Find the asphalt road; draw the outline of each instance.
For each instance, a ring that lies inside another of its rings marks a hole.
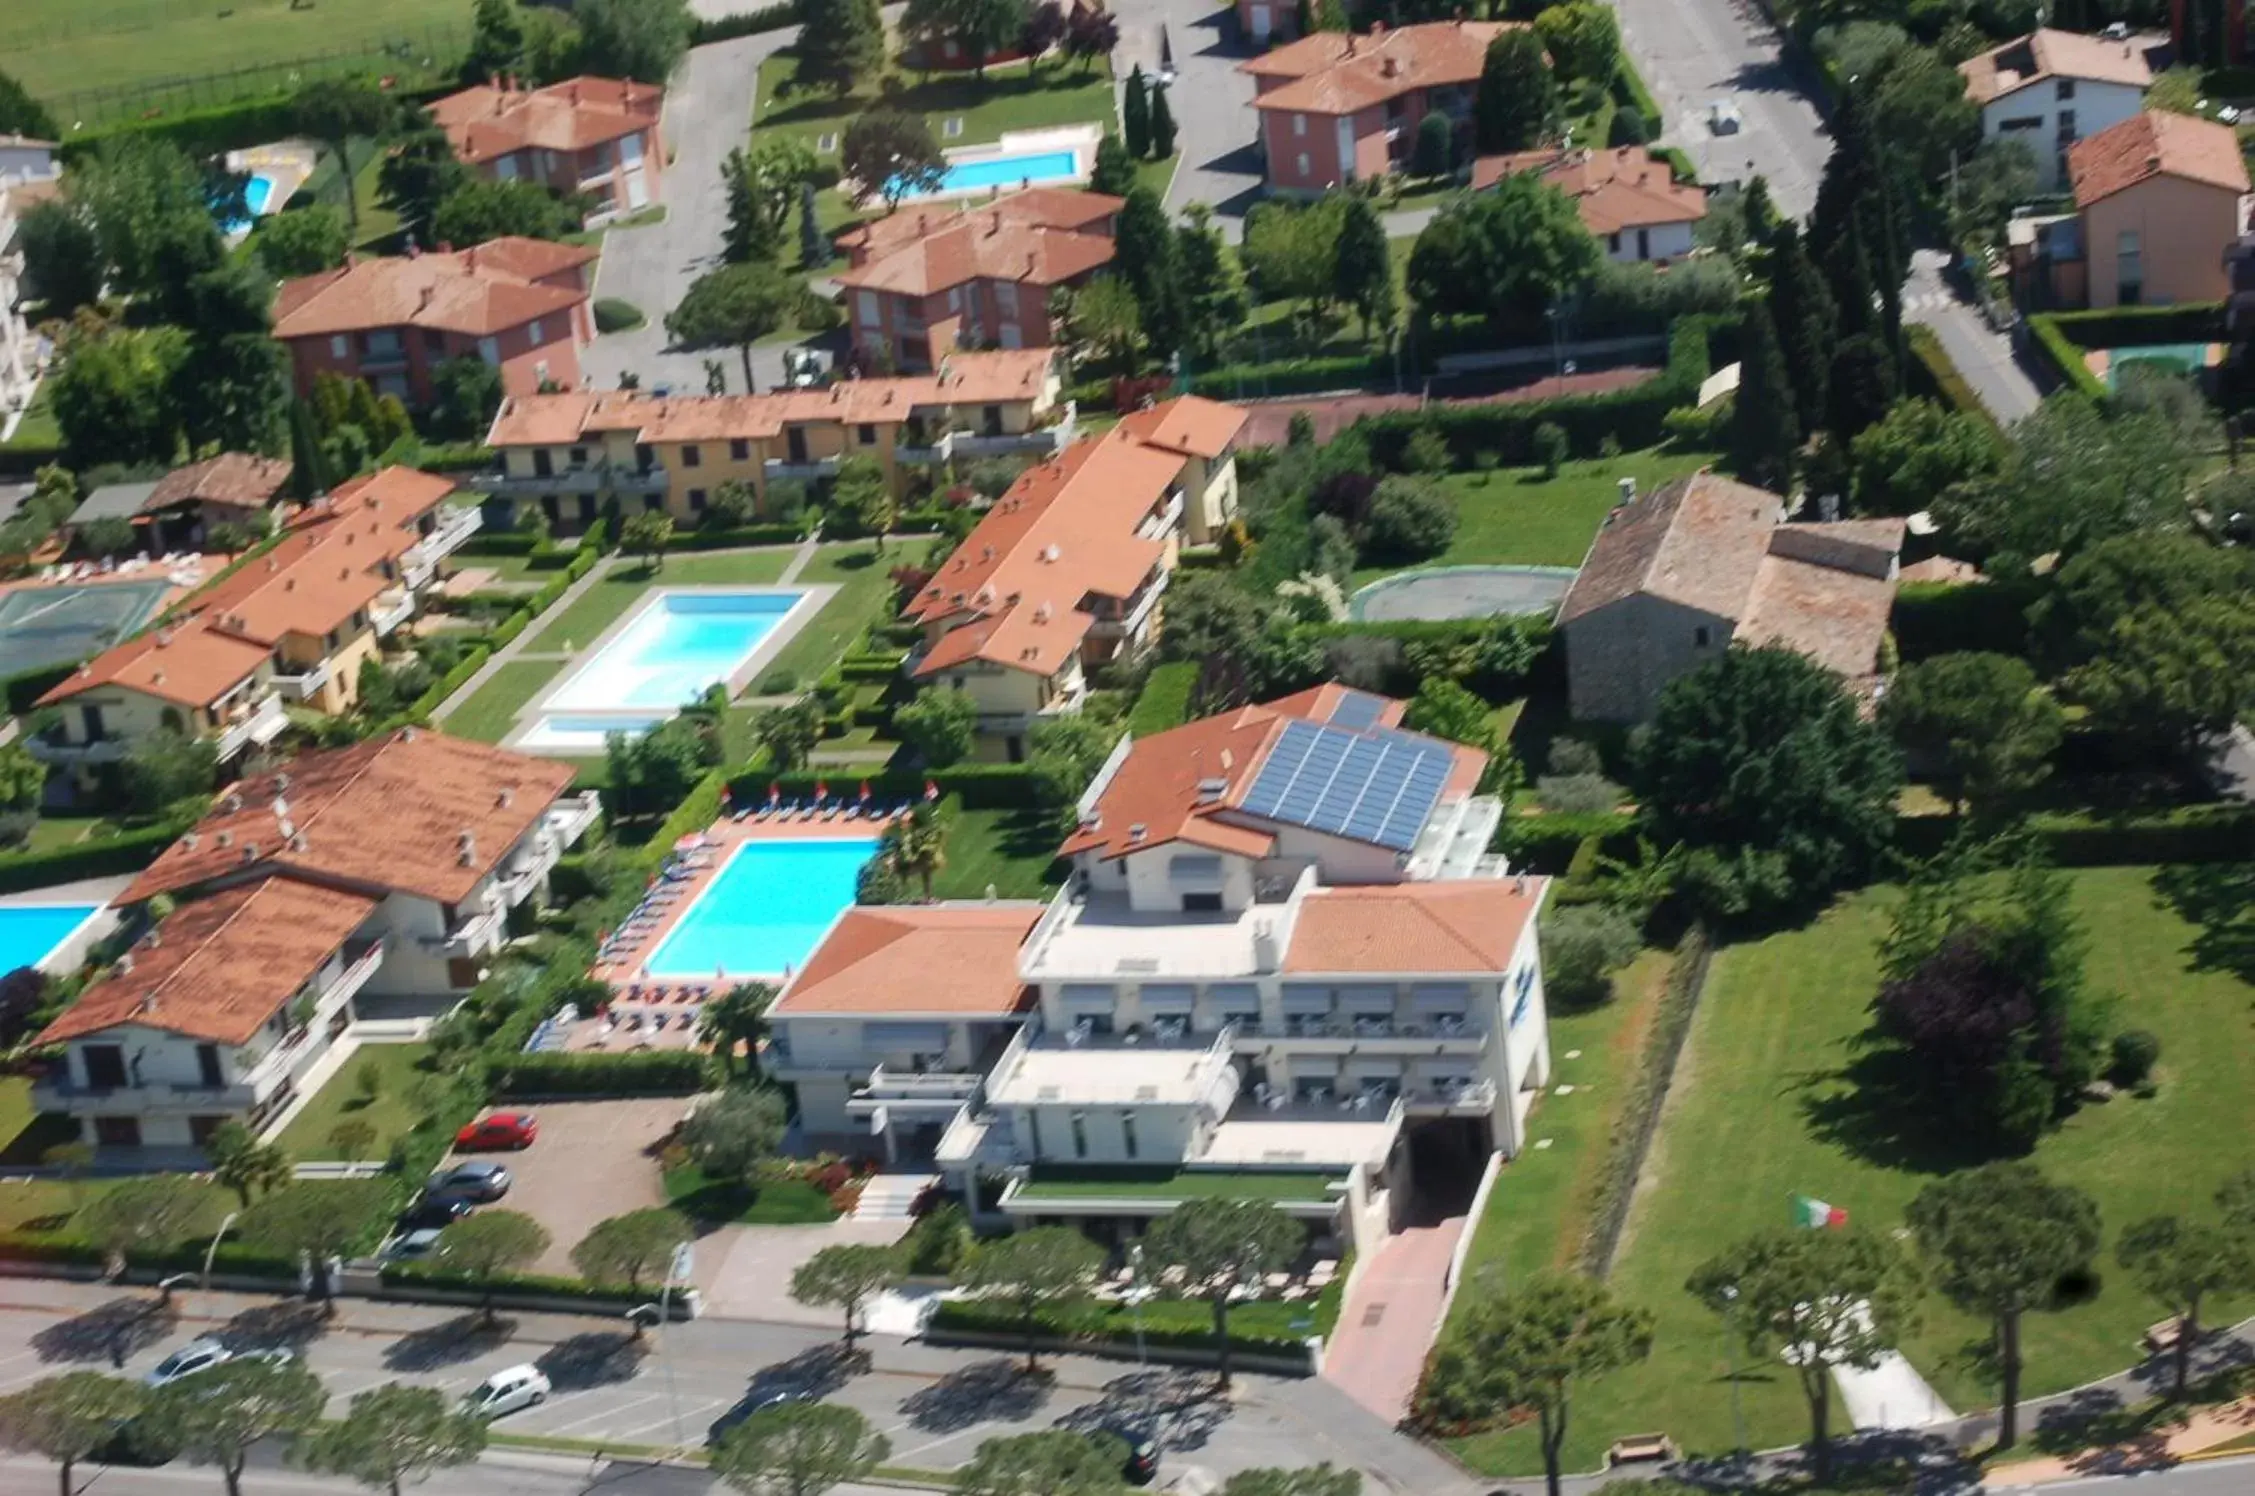
[[[2008,425],[2033,411],[2042,397],[2033,380],[2019,363],[2008,338],[1992,329],[1977,307],[1961,299],[1942,273],[1949,259],[1944,251],[1928,249],[1916,251],[1903,299],[1905,320],[1930,326],[1962,376],[1996,420]]]

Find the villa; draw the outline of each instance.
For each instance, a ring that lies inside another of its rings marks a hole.
[[[1476,22],[1459,19],[1388,28],[1376,24],[1368,35],[1319,31],[1238,65],[1255,80],[1261,152],[1268,191],[1279,195],[1310,196],[1399,171],[1408,163],[1423,117],[1437,110],[1450,118],[1459,136],[1468,131],[1474,93],[1490,42],[1517,23]]]
[[[1486,851],[1502,806],[1477,790],[1486,755],[1401,728],[1404,703],[1332,685],[1121,744],[1081,801],[1079,826],[1060,848],[1073,871],[1049,904],[999,903],[848,910],[772,1008],[769,1069],[795,1086],[808,1135],[828,1143],[876,1132],[894,1160],[929,1158],[983,1225],[1071,1222],[1105,1235],[1131,1236],[1182,1199],[1242,1187],[1281,1201],[1324,1237],[1366,1252],[1424,1203],[1462,1200],[1490,1156],[1526,1147],[1526,1113],[1551,1066],[1535,920],[1547,888]]]
[[[571,389],[581,383],[577,351],[594,337],[585,272],[597,249],[506,236],[459,252],[363,260],[349,254],[342,268],[283,282],[274,307],[274,334],[290,351],[297,394],[309,398],[317,375],[326,372],[361,380],[417,409],[431,404],[433,371],[449,360],[473,356],[501,370],[506,394],[529,395],[547,386]]]
[[[905,494],[911,475],[944,470],[950,462],[1014,453],[1053,454],[1073,438],[1074,408],[1059,401],[1061,382],[1049,349],[950,354],[931,375],[842,380],[828,387],[745,396],[657,396],[628,392],[573,392],[510,397],[499,409],[486,441],[500,456],[500,470],[471,482],[512,515],[517,502],[537,503],[552,526],[583,528],[611,495],[694,524],[720,484],[734,481],[751,487],[764,514],[771,482],[826,480],[847,456],[866,455],[881,463],[897,494]]]
[[[1766,491],[1703,470],[1639,498],[1630,480],[1623,480],[1624,498],[1602,525],[1556,616],[1566,647],[1571,714],[1576,720],[1633,723],[1649,719],[1665,686],[1737,643],[1790,647],[1839,675],[1868,700],[1877,692],[1880,654],[1892,612],[1906,521],[1895,519],[1787,523],[1785,501]]]
[[[900,369],[932,368],[956,349],[1048,347],[1057,341],[1058,326],[1049,309],[1053,291],[1082,283],[1113,260],[1112,229],[1123,199],[1060,188],[1034,188],[967,209],[908,208],[850,231],[838,239],[849,266],[838,274],[855,348]]]
[[[17,135],[0,135],[0,434],[5,434],[12,415],[28,408],[46,360],[44,342],[33,334],[21,312],[23,253],[15,238],[21,217],[35,204],[53,197],[59,188],[60,168],[57,143]]]
[[[295,470],[291,461],[230,452],[175,470],[159,480],[110,484],[95,487],[65,522],[73,531],[102,518],[123,518],[134,525],[143,554],[157,557],[176,550],[209,550],[214,527],[225,524],[240,527],[261,538],[276,526],[288,502],[287,487]]]
[[[1159,634],[1161,606],[1185,533],[1191,543],[1206,543],[1234,515],[1237,487],[1232,447],[1246,414],[1234,407],[1187,395],[1128,418],[1097,440],[1076,444],[1054,459],[1025,471],[903,611],[926,635],[905,668],[920,688],[965,689],[978,704],[981,752],[1020,762],[1031,726],[1046,715],[1077,711],[1086,695],[1085,669],[1146,648]]]
[[[40,698],[38,707],[57,709],[57,721],[25,744],[37,759],[72,769],[83,783],[126,756],[135,741],[162,728],[214,739],[222,764],[277,737],[286,724],[285,701],[336,715],[357,702],[360,665],[378,655],[383,640],[414,615],[419,595],[436,579],[439,566],[482,522],[476,509],[446,504],[455,489],[448,479],[395,467],[351,481],[293,515],[278,542],[188,601],[188,612],[100,653]]]
[[[2057,192],[2067,180],[2067,157],[2071,145],[2140,113],[2156,72],[2149,55],[2167,43],[2163,36],[2096,36],[2042,27],[2029,34],[1975,55],[1958,65],[1968,97],[1980,111],[1982,140],[2015,140],[2029,147],[2042,189]]]
[[[1694,231],[1706,212],[1706,189],[1676,181],[1672,167],[1639,145],[1606,149],[1540,150],[1481,158],[1474,163],[1471,181],[1473,190],[1490,189],[1506,177],[1532,171],[1573,200],[1584,227],[1603,245],[1608,258],[1617,262],[1667,262],[1687,257],[1695,246]]]
[[[659,131],[665,93],[653,85],[581,75],[537,89],[522,88],[509,79],[473,86],[433,102],[430,113],[460,159],[488,181],[533,181],[562,193],[584,195],[595,201],[586,221],[593,225],[660,201],[666,151]]]
[[[242,780],[126,889],[118,903],[147,928],[35,1041],[65,1047],[64,1057],[33,1088],[37,1108],[69,1115],[106,1163],[180,1163],[230,1119],[269,1134],[283,1124],[295,1099],[313,1093],[351,1050],[338,1044],[371,999],[456,997],[474,985],[506,936],[512,911],[542,899],[550,870],[600,813],[595,794],[566,797],[570,767],[411,727],[376,740],[299,757],[282,771]],[[177,905],[161,915],[150,907],[161,895]]]

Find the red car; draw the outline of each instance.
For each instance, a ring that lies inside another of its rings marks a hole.
[[[463,1150],[522,1149],[531,1145],[537,1139],[537,1121],[532,1113],[500,1113],[466,1124],[456,1135],[456,1148]]]

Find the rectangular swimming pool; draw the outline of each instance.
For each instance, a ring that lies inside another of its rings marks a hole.
[[[0,904],[0,975],[25,967],[36,967],[56,950],[89,918],[102,907],[98,904]]]
[[[642,607],[629,624],[587,660],[541,705],[544,713],[566,715],[596,711],[658,711],[670,714],[715,683],[727,680],[806,595],[798,592],[720,593],[667,591]]]
[[[802,966],[838,914],[854,903],[860,871],[880,845],[875,837],[760,841],[742,843],[646,961],[648,972],[657,978],[779,978]]]
[[[909,192],[903,200],[995,187],[1012,187],[1077,180],[1080,174],[1078,153],[1070,148],[965,160],[949,165],[939,186],[930,192]]]

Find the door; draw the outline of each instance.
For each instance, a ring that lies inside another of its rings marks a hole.
[[[95,1118],[96,1143],[104,1147],[138,1147],[142,1141],[138,1118],[130,1116],[106,1116]]]
[[[217,1089],[225,1085],[218,1046],[214,1044],[199,1044],[196,1049],[201,1085],[208,1089]]]
[[[102,708],[98,705],[88,704],[82,706],[81,711],[86,740],[90,742],[101,741],[105,736]]]
[[[1252,38],[1256,43],[1265,44],[1272,34],[1273,24],[1272,12],[1268,5],[1256,3],[1249,8]]]

